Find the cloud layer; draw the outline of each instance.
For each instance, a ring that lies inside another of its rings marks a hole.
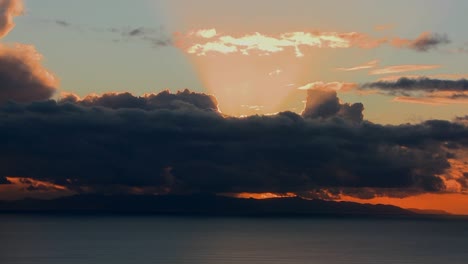
[[[208,108],[199,101],[210,102],[212,97],[187,91],[174,95],[153,95],[160,100],[142,99],[154,103],[152,107],[137,103],[141,98],[118,94],[95,97],[90,105],[87,99],[38,102],[27,104],[6,103],[0,110],[0,176],[17,176],[64,187],[77,193],[191,193],[195,192],[218,193],[264,192],[293,193],[304,196],[314,196],[327,190],[328,194],[350,193],[355,196],[392,195],[409,195],[425,192],[445,192],[446,188],[443,175],[451,168],[448,159],[455,155],[450,149],[468,146],[468,129],[462,122],[428,121],[417,125],[383,126],[362,121],[363,105],[340,104],[335,91],[311,90],[303,117],[289,111],[271,116],[254,116],[243,118],[225,117],[210,108],[217,104],[213,100]],[[466,183],[466,179],[455,179],[461,185]],[[365,188],[366,192],[360,193],[355,188]],[[174,96],[183,99],[175,104]]]
[[[129,93],[107,93],[100,96],[98,95],[90,95],[81,100],[78,96],[71,94],[65,94],[59,101],[59,103],[70,103],[87,107],[103,107],[113,109],[137,109],[149,111],[166,109],[167,110],[194,109],[218,112],[218,104],[216,98],[213,96],[203,94],[193,93],[186,89],[186,90],[173,94],[168,91],[164,91],[157,94],[148,94],[141,97],[134,96]]]
[[[399,102],[436,105],[441,104],[448,104],[459,103],[468,104],[468,82],[466,79],[454,80],[444,80],[422,77],[420,78],[401,78],[397,80],[393,80],[385,81],[385,80],[364,84],[360,86],[360,90],[376,90],[386,94],[398,96],[393,100]]]
[[[468,92],[468,80],[464,79],[458,80],[444,80],[424,78],[410,79],[412,78],[401,78],[396,81],[380,81],[366,84],[362,86],[363,88],[378,89],[386,91],[397,92],[420,91],[432,92],[439,91]]]

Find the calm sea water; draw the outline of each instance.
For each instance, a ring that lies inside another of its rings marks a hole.
[[[329,219],[268,219],[200,218],[141,217],[88,217],[30,216],[0,215],[0,263],[5,264],[111,264],[130,263],[134,264],[155,263],[205,263],[209,264],[266,263],[270,264],[337,263],[393,263],[451,263],[468,263],[468,222],[456,221],[351,220]]]

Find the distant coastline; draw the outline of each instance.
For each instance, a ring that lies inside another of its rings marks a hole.
[[[412,219],[455,219],[468,220],[468,216],[451,215],[443,211],[438,211],[411,209],[405,209],[390,205],[376,205],[318,200],[307,200],[299,198],[276,198],[263,200],[234,198],[210,195],[169,196],[113,196],[91,195],[82,195],[49,200],[28,199],[16,201],[0,201],[0,214],[38,214],[71,215],[81,214],[86,215],[150,215],[173,216],[214,217],[281,217],[304,218],[308,217],[315,218],[325,217],[336,218],[379,218]]]

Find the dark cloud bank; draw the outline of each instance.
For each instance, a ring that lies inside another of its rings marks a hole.
[[[454,92],[468,92],[468,80],[464,79],[458,80],[444,80],[425,78],[409,79],[411,78],[401,78],[396,81],[381,81],[370,83],[365,84],[360,87],[363,89],[377,89],[388,92],[395,93],[401,93],[418,91],[431,92],[443,91]]]
[[[0,106],[0,176],[20,176],[64,186],[79,193],[122,194],[136,193],[153,194],[227,193],[254,192],[294,193],[307,197],[330,197],[343,193],[365,198],[370,198],[377,194],[404,196],[425,192],[445,192],[444,182],[440,177],[450,166],[448,159],[454,156],[455,149],[468,146],[468,128],[461,117],[457,122],[433,120],[414,125],[385,126],[362,121],[363,104],[340,104],[335,91],[310,90],[307,105],[302,116],[288,111],[271,116],[252,116],[244,118],[227,117],[218,112],[215,97],[186,91],[173,94],[167,92],[138,98],[127,93],[89,97],[82,100],[69,95],[60,100],[25,103],[8,102]],[[466,187],[465,181],[459,183]]]

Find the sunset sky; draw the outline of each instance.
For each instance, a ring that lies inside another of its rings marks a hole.
[[[313,82],[341,82],[358,84],[403,76],[423,76],[456,79],[468,76],[467,67],[468,40],[463,27],[467,19],[464,12],[468,7],[466,1],[338,1],[245,1],[183,1],[143,0],[135,1],[113,0],[69,2],[57,0],[26,1],[26,14],[16,19],[17,26],[4,41],[33,44],[44,57],[44,65],[60,78],[60,92],[72,92],[81,96],[112,91],[128,91],[138,95],[169,89],[175,91],[186,88],[199,92],[207,92],[216,95],[223,113],[238,115],[273,113],[284,110],[302,111],[305,92],[297,89]],[[339,34],[355,33],[365,36],[368,47],[335,48],[299,46],[304,56],[298,58],[293,47],[286,47],[280,52],[258,52],[253,49],[248,56],[239,52],[228,54],[209,52],[204,56],[187,53],[190,44],[208,41],[188,34],[213,28],[219,36],[231,36],[235,38],[257,34],[278,39],[280,35],[295,32],[335,32]],[[405,100],[401,97],[355,92],[340,94],[341,99],[348,102],[362,102],[366,107],[366,118],[374,122],[395,124],[420,121],[433,118],[450,120],[456,115],[463,115],[467,109],[466,98],[457,100]],[[431,46],[426,52],[391,44],[398,39],[415,40],[422,34],[437,34],[445,37],[451,43]],[[379,70],[402,65],[416,65],[394,73],[376,74]],[[160,45],[155,42],[166,40],[177,42]],[[134,29],[140,29],[142,34],[128,35]],[[379,44],[373,43],[383,40],[389,43]]]
[[[468,37],[466,33],[468,2],[464,0],[396,0],[258,1],[112,0],[40,0],[9,0],[0,1],[0,141],[5,147],[0,152],[0,200],[28,197],[51,198],[80,193],[110,193],[155,194],[179,192],[250,193],[254,196],[266,193],[369,203],[388,203],[407,208],[437,209],[468,216],[468,80]]]

